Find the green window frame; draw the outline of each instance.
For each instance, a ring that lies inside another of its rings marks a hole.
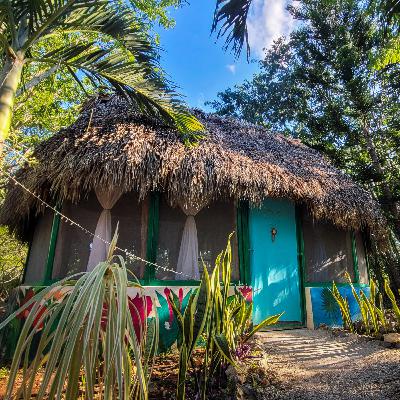
[[[237,213],[238,256],[240,280],[232,283],[239,284],[248,284],[250,278],[249,269],[249,240],[248,223],[249,207],[248,202],[238,202]],[[151,263],[156,263],[157,255],[159,227],[159,210],[161,194],[157,192],[150,194],[148,226],[146,259]],[[156,267],[150,264],[145,267],[144,277],[139,281],[146,286],[199,286],[199,280],[162,280],[156,279]]]

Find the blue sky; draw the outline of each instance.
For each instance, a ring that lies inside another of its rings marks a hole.
[[[161,46],[164,50],[161,55],[161,64],[174,82],[180,87],[180,93],[186,96],[185,100],[192,107],[207,109],[204,105],[205,101],[215,99],[218,92],[243,81],[257,71],[258,67],[257,62],[247,63],[244,52],[238,61],[230,51],[223,51],[223,40],[216,41],[216,34],[210,35],[210,29],[216,0],[191,0],[190,4],[176,10],[171,10],[170,14],[176,21],[175,28],[167,30],[159,29],[161,40]],[[253,59],[261,59],[264,47],[270,45],[272,39],[289,30],[291,26],[291,22],[285,11],[286,0],[254,0],[249,21],[249,33]]]

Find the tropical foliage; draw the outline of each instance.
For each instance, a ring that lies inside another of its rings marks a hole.
[[[80,86],[84,92],[88,86],[114,90],[129,98],[145,112],[155,114],[171,123],[175,123],[181,130],[194,131],[201,129],[201,125],[188,112],[179,101],[171,85],[165,78],[159,66],[156,46],[144,29],[142,22],[137,16],[141,8],[137,6],[135,14],[125,2],[108,0],[94,1],[67,0],[63,1],[24,1],[2,0],[0,6],[2,57],[2,78],[0,88],[0,137],[3,139],[7,137],[11,123],[13,108],[18,88],[23,80],[26,68],[31,65],[37,66],[37,73],[21,87],[29,89],[59,71],[68,73]],[[63,38],[59,43],[53,42],[53,38]],[[133,5],[142,4],[135,1],[127,4]],[[151,8],[142,5],[145,11]],[[46,43],[51,45],[46,50]]]
[[[148,387],[156,354],[167,349],[158,347],[158,338],[164,334],[159,328],[158,312],[149,318],[155,300],[143,295],[130,298],[127,290],[129,285],[142,290],[136,278],[128,283],[128,274],[123,258],[113,255],[117,238],[116,234],[110,247],[107,261],[101,263],[91,272],[68,277],[35,293],[31,289],[26,294],[21,306],[0,325],[0,331],[21,316],[25,319],[15,350],[9,374],[7,397],[13,393],[19,398],[30,399],[33,394],[39,399],[61,396],[76,398],[80,395],[90,398],[130,398],[147,399]],[[231,268],[232,256],[230,240],[227,247],[217,258],[214,269],[210,276],[205,266],[199,289],[189,291],[185,299],[169,290],[168,302],[171,306],[175,319],[179,357],[179,372],[176,391],[177,399],[184,399],[189,370],[194,373],[196,390],[205,400],[212,389],[227,381],[226,370],[230,364],[235,368],[251,354],[252,347],[247,343],[256,332],[268,325],[277,323],[281,315],[271,316],[254,327],[251,322],[252,304],[246,291],[237,290],[231,295]],[[194,352],[201,355],[201,362],[194,363]],[[39,391],[35,385],[39,375],[41,380]]]
[[[241,292],[236,291],[234,296],[228,296],[231,285],[231,269],[232,257],[230,239],[226,248],[216,259],[214,270],[210,277],[205,266],[199,289],[191,295],[184,313],[179,310],[175,297],[170,297],[174,312],[177,318],[179,327],[178,348],[180,352],[179,373],[177,387],[177,400],[185,399],[185,391],[189,366],[194,365],[192,358],[193,351],[200,338],[204,345],[204,354],[200,366],[195,370],[197,390],[202,400],[207,398],[211,386],[220,385],[220,381],[225,375],[225,370],[229,364],[235,367],[237,360],[246,356],[248,352],[246,344],[253,335],[266,326],[277,323],[281,315],[275,315],[267,318],[256,326],[252,326],[251,322],[252,310],[252,303],[247,301]]]
[[[400,309],[393,292],[390,287],[389,281],[386,279],[384,283],[384,292],[387,298],[385,299],[383,293],[380,293],[376,282],[372,279],[370,280],[369,291],[369,296],[361,288],[358,292],[353,285],[350,277],[347,273],[347,279],[352,290],[352,294],[358,305],[361,318],[359,321],[353,321],[350,310],[348,300],[341,295],[337,287],[334,282],[331,291],[333,296],[337,302],[341,312],[343,323],[343,327],[353,333],[355,332],[370,335],[380,335],[384,333],[396,332],[400,331]],[[390,301],[391,309],[384,306],[385,300]]]
[[[234,53],[238,57],[245,43],[248,58],[250,54],[250,49],[248,39],[247,20],[252,0],[217,0],[212,27],[212,31],[214,32],[218,31],[217,36],[226,36],[225,48],[232,46]]]
[[[25,262],[27,250],[27,246],[19,241],[9,234],[8,229],[4,227],[0,227],[0,304],[8,298],[10,290],[19,284]]]
[[[8,381],[7,398],[11,398],[20,366],[22,363],[22,381],[15,394],[17,398],[31,399],[35,380],[39,372],[44,367],[40,388],[35,398],[60,398],[64,395],[69,399],[73,399],[84,393],[85,398],[95,398],[95,394],[101,398],[129,398],[146,399],[153,358],[157,348],[158,330],[158,322],[155,318],[149,322],[140,310],[147,305],[146,297],[142,297],[143,307],[137,307],[127,294],[128,282],[127,270],[123,259],[119,256],[113,256],[117,236],[115,235],[109,250],[108,260],[99,264],[94,270],[80,277],[73,286],[65,287],[65,282],[77,277],[72,276],[45,288],[33,296],[19,309],[0,324],[0,329],[26,310],[30,310],[24,324],[16,347]],[[132,284],[140,287],[138,282]]]

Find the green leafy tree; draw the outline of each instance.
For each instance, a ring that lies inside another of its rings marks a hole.
[[[40,72],[25,85],[31,87],[58,71],[68,72],[84,90],[87,83],[95,87],[102,87],[114,90],[128,97],[146,112],[155,114],[176,125],[181,131],[195,131],[201,129],[201,124],[187,112],[177,98],[175,92],[159,68],[156,47],[145,32],[143,25],[135,13],[130,12],[130,8],[123,1],[101,0],[37,0],[0,0],[0,39],[2,47],[1,63],[2,67],[0,83],[0,137],[2,141],[7,137],[11,123],[15,97],[24,75],[24,70],[31,64],[40,65]],[[61,35],[64,39],[60,45],[43,52],[43,43]],[[143,1],[132,1],[131,4],[139,4],[144,11],[148,8]],[[154,0],[153,4],[162,5]]]
[[[353,0],[304,0],[289,11],[300,24],[287,40],[283,38],[277,40],[261,64],[261,71],[250,80],[219,94],[217,100],[210,103],[220,115],[231,115],[264,125],[274,130],[299,137],[308,144],[330,156],[336,165],[351,175],[373,193],[382,205],[394,234],[393,245],[398,245],[400,238],[400,139],[399,66],[394,65],[381,71],[372,68],[371,60],[382,46],[382,33],[376,23],[380,16],[372,14],[364,2]],[[399,271],[393,265],[392,274],[400,285]]]
[[[379,15],[379,22],[382,26],[382,33],[385,39],[385,41],[377,53],[374,58],[374,67],[379,70],[384,68],[392,64],[400,62],[400,2],[397,0],[371,0],[370,6],[371,12]]]
[[[0,305],[8,296],[10,290],[18,284],[22,273],[27,251],[26,246],[11,236],[6,227],[0,227]],[[0,316],[1,314],[1,305],[0,307]]]

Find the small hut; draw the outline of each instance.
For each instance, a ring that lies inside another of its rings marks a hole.
[[[117,96],[103,96],[88,102],[75,123],[37,146],[34,155],[36,163],[22,167],[15,177],[25,188],[11,182],[1,213],[1,223],[6,225],[30,246],[23,283],[24,288],[42,286],[73,273],[91,270],[98,262],[104,259],[112,233],[119,223],[119,251],[127,257],[129,268],[158,299],[158,307],[166,306],[168,290],[175,290],[181,298],[196,285],[204,267],[211,268],[218,253],[225,247],[229,234],[233,231],[233,276],[238,285],[251,287],[254,301],[254,322],[258,322],[269,315],[285,311],[282,321],[288,324],[316,326],[322,323],[335,324],[341,317],[327,288],[335,280],[343,291],[349,290],[344,275],[348,272],[356,287],[368,286],[368,264],[364,243],[368,235],[382,235],[383,220],[377,204],[370,194],[333,166],[324,156],[295,139],[270,132],[259,126],[198,111],[193,111],[205,128],[205,135],[196,146],[185,146],[177,130],[137,112],[123,99]],[[39,198],[61,212],[61,216],[45,206]]]

